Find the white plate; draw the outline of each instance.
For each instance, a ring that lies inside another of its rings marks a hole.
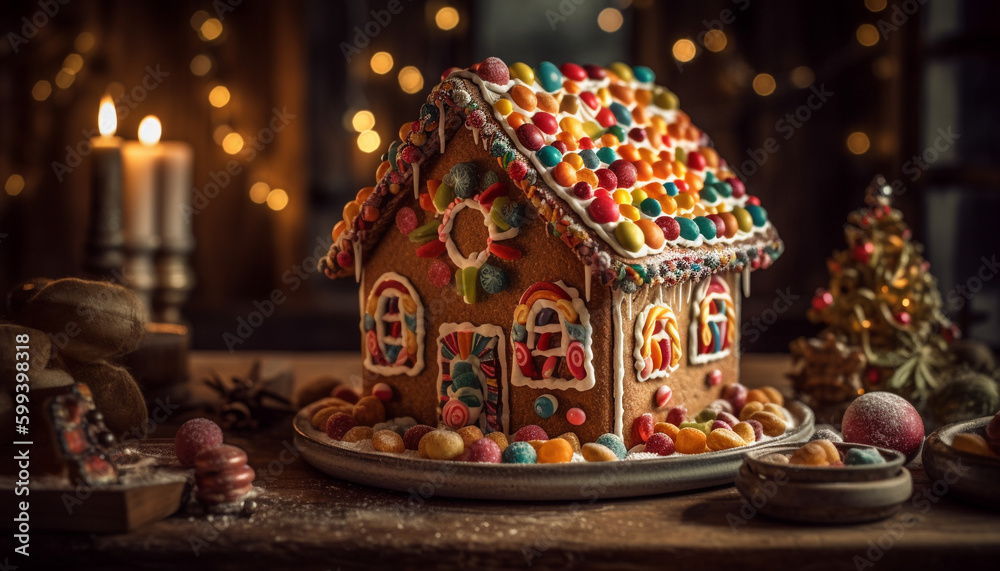
[[[752,446],[694,455],[677,455],[660,458],[595,463],[579,462],[560,464],[489,464],[431,460],[372,452],[363,452],[337,445],[309,424],[309,406],[294,418],[295,444],[307,462],[323,472],[346,481],[419,495],[426,498],[435,496],[474,499],[519,501],[530,500],[589,500],[643,496],[699,489],[733,483],[747,451],[765,447],[806,441],[813,434],[814,414],[806,405],[796,401],[785,404],[798,424],[783,435]]]

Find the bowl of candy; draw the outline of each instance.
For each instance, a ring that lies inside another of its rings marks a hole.
[[[735,484],[741,495],[763,514],[782,519],[805,522],[839,524],[880,520],[895,514],[912,494],[912,479],[908,470],[903,467],[905,456],[897,451],[864,445],[834,442],[820,439],[798,446],[771,447],[746,453]]]
[[[1000,509],[1000,488],[996,484],[1000,479],[1000,411],[996,415],[948,425],[933,432],[926,440],[922,455],[923,464],[927,475],[936,482],[944,482],[948,488],[947,494],[982,507],[987,507],[995,510]]]

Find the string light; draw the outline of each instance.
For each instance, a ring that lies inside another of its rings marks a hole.
[[[195,31],[199,31],[204,23],[211,17],[208,12],[204,10],[198,10],[192,14],[190,21],[190,25]]]
[[[257,182],[252,185],[249,190],[249,194],[251,201],[257,204],[262,204],[266,201],[271,190],[270,186],[266,182]]]
[[[371,111],[365,110],[361,110],[354,114],[352,121],[352,127],[359,133],[373,129],[375,125],[375,116]]]
[[[208,56],[200,54],[193,57],[190,63],[190,69],[192,74],[200,77],[206,75],[211,70],[212,62]]]
[[[229,103],[231,96],[230,91],[224,85],[217,85],[209,92],[209,101],[211,105],[217,108],[221,108]]]
[[[224,151],[230,155],[234,155],[240,152],[244,146],[244,141],[241,135],[235,132],[231,132],[223,138],[222,146]]]
[[[74,74],[79,72],[83,65],[83,57],[77,53],[69,53],[64,60],[63,65],[64,69],[68,69]]]
[[[847,147],[850,152],[856,155],[861,155],[867,152],[870,147],[870,140],[866,133],[857,131],[850,134],[847,139]]]
[[[203,22],[199,28],[199,33],[205,41],[212,41],[218,38],[223,33],[223,26],[220,20],[213,18],[209,18]]]
[[[25,184],[24,178],[18,174],[12,174],[7,178],[4,189],[7,195],[16,196],[20,194],[24,188]]]
[[[373,71],[379,75],[383,75],[391,71],[394,65],[394,61],[392,55],[384,51],[374,53],[370,61],[370,66]]]
[[[81,32],[76,38],[74,42],[74,48],[81,53],[87,53],[92,49],[96,42],[94,34],[87,32]]]
[[[909,307],[911,303],[910,299],[908,298],[903,298],[901,304],[905,307]]]
[[[51,95],[52,87],[49,81],[45,80],[39,80],[34,85],[31,92],[32,97],[37,101],[44,101]]]
[[[879,33],[875,26],[866,23],[858,27],[856,33],[857,41],[863,46],[869,47],[875,45],[879,39]]]
[[[811,68],[804,66],[799,66],[793,69],[790,75],[790,80],[793,85],[798,88],[805,88],[813,84],[815,80],[815,75]]]
[[[75,80],[75,74],[64,68],[57,73],[54,81],[57,87],[61,89],[65,89],[71,86]]]
[[[358,135],[357,142],[358,148],[365,153],[371,153],[377,151],[379,148],[381,143],[379,134],[372,130],[362,132]]]
[[[275,211],[280,211],[286,207],[289,201],[288,193],[282,189],[278,188],[272,190],[267,194],[266,203],[269,208]]]
[[[723,31],[715,29],[707,31],[704,37],[704,45],[708,50],[716,53],[724,50],[728,43],[728,39],[726,35]]]
[[[217,144],[222,145],[224,140],[227,135],[233,132],[232,128],[226,124],[221,124],[216,127],[213,131],[213,139]]]
[[[424,80],[419,70],[413,66],[406,66],[399,71],[398,79],[399,84],[403,91],[410,94],[416,93],[422,90],[424,84]]]
[[[454,29],[458,24],[460,20],[459,12],[455,8],[448,6],[440,8],[435,15],[435,23],[439,29],[446,31]]]
[[[680,62],[685,63],[692,60],[696,54],[696,48],[694,43],[690,40],[685,38],[676,41],[673,45],[672,50],[672,54],[675,59]]]
[[[604,9],[598,14],[597,23],[601,30],[608,33],[612,33],[616,32],[623,26],[624,18],[620,10],[609,7]]]
[[[767,73],[761,73],[754,77],[752,84],[754,91],[761,96],[767,96],[772,94],[776,88],[776,83],[774,77]]]

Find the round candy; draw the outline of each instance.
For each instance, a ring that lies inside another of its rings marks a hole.
[[[197,471],[203,473],[218,472],[237,468],[247,464],[247,455],[241,448],[229,445],[221,445],[216,447],[203,450],[196,455],[194,459],[194,465]]]
[[[372,434],[372,445],[374,449],[381,452],[394,453],[401,453],[406,449],[402,437],[394,431],[390,430],[381,430]]]
[[[750,215],[754,226],[761,227],[767,222],[768,216],[766,210],[758,205],[748,204],[745,208]]]
[[[387,402],[391,400],[393,396],[393,390],[388,384],[380,382],[375,384],[372,388],[372,395],[379,399],[380,401]]]
[[[255,479],[255,471],[249,466],[245,464],[220,471],[200,472],[195,474],[195,481],[198,487],[199,492],[218,493],[224,493],[230,490],[244,488],[252,483]]]
[[[612,110],[606,107],[597,112],[596,118],[599,124],[603,127],[607,128],[613,126],[616,122],[616,118]]]
[[[334,440],[340,440],[350,429],[355,427],[357,423],[352,415],[342,412],[337,412],[332,415],[328,419],[325,427],[325,431],[328,437]]]
[[[586,362],[586,352],[582,342],[574,340],[567,346],[566,364],[571,374],[575,379],[582,380],[587,377]]]
[[[558,401],[554,395],[546,394],[537,398],[534,403],[534,410],[539,417],[546,419],[552,416],[558,408]]]
[[[359,392],[355,388],[348,385],[341,384],[331,391],[331,397],[340,399],[346,402],[346,403],[355,404],[359,401],[360,397]]]
[[[678,216],[673,219],[678,223],[680,232],[679,233],[682,238],[693,241],[699,237],[700,233],[698,224],[693,219]]]
[[[569,423],[575,426],[580,426],[586,422],[586,413],[582,409],[577,407],[574,407],[569,409],[566,413],[566,418]]]
[[[749,232],[753,229],[753,219],[749,212],[745,208],[736,206],[732,211],[732,213],[736,219],[740,231]]]
[[[427,457],[431,459],[442,460],[450,460],[460,455],[464,450],[464,443],[460,435],[454,432],[443,430],[434,430],[424,436],[421,440],[421,445],[425,447]]]
[[[535,76],[533,69],[525,63],[518,62],[509,67],[509,73],[512,78],[519,80],[529,85],[534,82]]]
[[[371,439],[375,431],[374,431],[372,427],[360,426],[355,426],[347,431],[340,440],[343,442],[353,443]]]
[[[500,446],[492,439],[483,437],[477,440],[467,447],[468,457],[468,461],[480,463],[500,463],[502,458],[502,451]]]
[[[509,442],[506,435],[501,432],[489,432],[485,437],[490,439],[497,443],[501,451],[505,450],[509,446]]]
[[[595,442],[583,444],[581,452],[585,460],[589,462],[603,462],[620,460],[618,456],[614,451],[603,445]]]
[[[587,74],[584,68],[574,63],[565,63],[560,67],[560,71],[568,78],[574,81],[582,81],[587,78]]]
[[[444,406],[442,410],[442,422],[446,425],[453,428],[459,428],[467,425],[470,420],[470,411],[467,405],[457,398],[451,398]]]
[[[535,125],[529,123],[525,123],[516,128],[516,134],[521,144],[530,151],[537,151],[545,145],[545,139],[541,130]]]
[[[551,168],[555,166],[561,162],[562,156],[558,149],[550,145],[546,145],[537,151],[536,155],[543,166]]]
[[[489,57],[482,61],[479,65],[476,71],[477,75],[485,81],[500,85],[506,85],[510,79],[510,72],[507,66],[501,59],[494,57]]]
[[[655,419],[651,413],[646,413],[634,419],[631,427],[629,447],[635,446],[639,444],[645,443],[654,432]]]
[[[537,454],[534,447],[526,441],[518,441],[509,444],[502,452],[502,463],[509,464],[535,464],[537,459]]]
[[[660,202],[654,198],[648,197],[640,201],[640,209],[642,213],[651,218],[655,218],[659,216],[662,211],[662,208]]]
[[[618,459],[624,459],[627,454],[627,450],[623,441],[616,435],[612,433],[605,433],[597,438],[595,442],[611,450],[616,455]]]
[[[469,425],[456,430],[456,433],[462,437],[464,444],[467,448],[474,442],[480,439],[484,436],[480,428],[474,425]]]
[[[832,430],[828,429],[819,429],[810,437],[810,441],[819,440],[828,440],[832,442],[843,442],[843,438],[836,432]]]
[[[634,66],[632,70],[635,81],[642,83],[652,83],[655,79],[655,73],[649,67],[643,66]]]
[[[716,417],[716,420],[727,423],[730,427],[734,426],[739,423],[739,419],[729,412],[725,411],[720,411]]]
[[[610,164],[617,160],[618,156],[614,149],[610,147],[602,147],[596,151],[597,156],[602,162],[606,164]]]
[[[562,75],[559,68],[550,62],[544,61],[539,64],[537,72],[537,79],[542,88],[549,92],[554,92],[558,90],[562,87]]]
[[[720,384],[723,379],[723,375],[722,371],[718,369],[713,369],[707,376],[706,381],[709,387],[714,387]]]
[[[213,421],[203,418],[195,418],[185,422],[177,431],[174,444],[175,453],[182,466],[189,467],[194,465],[195,457],[202,451],[220,446],[223,442],[223,434],[221,428]]]
[[[554,463],[566,463],[572,461],[573,451],[573,447],[567,440],[560,438],[557,438],[546,441],[537,452],[537,462],[541,464]]]
[[[418,450],[420,440],[427,434],[435,430],[432,426],[418,424],[408,429],[405,433],[403,438],[405,447],[408,450]]]
[[[735,383],[730,385],[725,386],[722,390],[721,397],[730,402],[734,410],[738,411],[741,410],[747,401],[748,390],[745,386],[739,383]]]
[[[657,407],[661,408],[665,406],[670,402],[672,395],[672,389],[667,385],[663,385],[658,388],[655,394],[655,402]]]
[[[717,429],[724,428],[722,429],[732,430],[733,424],[717,418],[717,419],[712,422],[711,429],[713,431]]]
[[[505,290],[508,285],[508,278],[506,272],[502,269],[491,264],[484,264],[479,271],[480,282],[483,288],[487,293],[496,294]]]
[[[615,229],[615,235],[620,245],[625,249],[631,252],[639,252],[645,243],[645,238],[643,232],[636,224],[629,220],[622,220]]]
[[[434,260],[431,264],[428,273],[429,280],[435,287],[442,288],[448,285],[451,281],[452,273],[448,264],[440,260]]]
[[[612,199],[610,195],[597,196],[588,206],[587,209],[593,221],[599,224],[605,224],[613,222],[619,219],[619,211],[617,203]]]
[[[594,171],[598,181],[597,186],[610,192],[614,192],[617,188],[618,182],[617,176],[609,169],[604,168]]]
[[[711,240],[717,238],[717,226],[713,221],[703,216],[696,216],[694,221],[703,237],[707,240]]]
[[[677,220],[670,216],[661,216],[655,219],[655,223],[660,227],[663,232],[665,240],[670,241],[676,240],[680,235],[680,225]]]
[[[619,187],[628,189],[635,185],[637,178],[637,169],[632,163],[623,159],[618,159],[610,164],[609,168],[614,172],[617,178]]]
[[[665,237],[663,231],[656,223],[651,220],[645,219],[639,219],[634,222],[642,233],[645,244],[650,248],[654,250],[660,249],[665,244]]]
[[[597,169],[600,165],[600,160],[596,152],[591,149],[582,149],[578,153],[584,163],[585,167],[592,170]]]
[[[555,118],[551,114],[544,112],[537,112],[532,117],[532,123],[540,129],[544,133],[551,135],[555,135],[558,131],[558,125]]]
[[[675,452],[675,443],[667,434],[656,432],[654,432],[646,442],[645,451],[656,454],[660,456],[669,456]]]
[[[545,441],[549,439],[547,433],[539,425],[527,425],[517,430],[514,436],[515,442],[524,442],[532,440],[536,440]]]
[[[897,395],[883,391],[872,391],[861,395],[850,404],[844,414],[842,422],[843,437],[846,442],[856,443],[893,449],[903,453],[909,460],[916,456],[923,442],[924,428],[921,418],[915,408],[903,398]]]
[[[573,187],[573,194],[578,198],[582,200],[586,200],[590,199],[593,195],[593,189],[590,183],[583,181],[578,181]]]
[[[532,112],[537,106],[537,99],[534,93],[529,87],[522,85],[515,85],[509,92],[513,101],[525,111]]]
[[[406,207],[401,207],[397,213],[395,219],[397,227],[401,233],[408,234],[417,228],[418,224],[417,216],[412,208]]]

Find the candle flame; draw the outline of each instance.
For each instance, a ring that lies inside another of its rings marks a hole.
[[[105,137],[109,137],[115,134],[117,127],[117,117],[115,107],[113,101],[109,95],[106,95],[102,98],[99,110],[98,125],[100,134]]]
[[[138,132],[138,136],[141,143],[145,145],[154,145],[159,142],[162,132],[162,128],[159,119],[155,116],[150,115],[142,119],[139,125]]]

